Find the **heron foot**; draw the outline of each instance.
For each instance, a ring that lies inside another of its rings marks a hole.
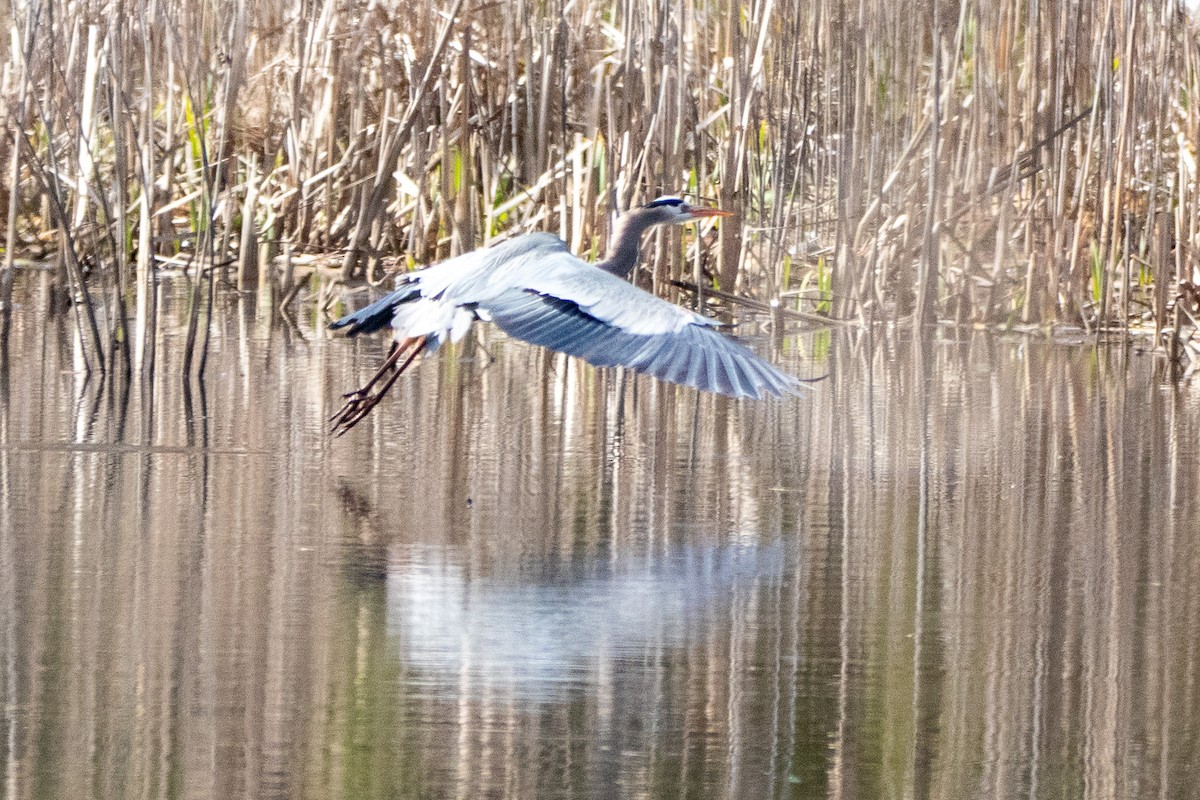
[[[332,423],[330,433],[339,436],[343,435],[351,429],[368,414],[382,400],[383,392],[372,393],[366,387],[344,394],[345,403],[328,421]]]

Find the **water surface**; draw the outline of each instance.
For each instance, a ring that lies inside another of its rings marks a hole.
[[[1193,389],[1170,384],[1150,354],[947,330],[919,342],[881,331],[811,334],[755,344],[789,370],[832,376],[801,397],[781,402],[728,401],[585,365],[492,335],[421,365],[359,428],[336,440],[324,432],[341,394],[371,375],[384,343],[329,337],[313,313],[291,326],[245,297],[222,298],[205,382],[178,378],[182,305],[167,303],[154,376],[148,381],[84,380],[69,317],[46,317],[46,275],[21,275],[8,367],[0,377],[0,796],[16,798],[352,798],[1195,797],[1200,779],[1200,468],[1200,404]]]

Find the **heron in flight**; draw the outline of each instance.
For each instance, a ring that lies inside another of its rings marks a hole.
[[[333,432],[344,435],[376,406],[398,378],[422,352],[431,353],[447,341],[458,342],[475,320],[492,322],[511,336],[580,358],[599,367],[623,366],[670,382],[733,397],[761,398],[795,392],[800,380],[780,370],[717,329],[717,322],[649,294],[624,279],[637,264],[642,233],[656,225],[685,223],[705,217],[732,216],[730,211],[690,206],[677,197],[661,197],[620,217],[608,259],[592,265],[571,254],[563,240],[549,233],[530,233],[398,277],[395,292],[330,324],[333,329],[345,328],[350,336],[392,327],[393,341],[384,365],[363,387],[345,395],[345,404],[331,419]]]

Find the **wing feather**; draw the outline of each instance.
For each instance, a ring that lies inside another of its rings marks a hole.
[[[707,363],[707,359],[704,353],[698,352],[692,353],[690,370],[682,384],[692,386],[702,385],[708,382]]]
[[[597,366],[624,366],[670,382],[736,397],[760,398],[768,395],[779,396],[795,391],[799,380],[780,371],[742,345],[706,324],[689,324],[676,331],[647,334],[632,332],[608,321],[599,319],[573,301],[514,288],[480,305],[494,323],[511,336],[581,358]]]

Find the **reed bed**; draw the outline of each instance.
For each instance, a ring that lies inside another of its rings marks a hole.
[[[556,230],[581,256],[602,252],[612,213],[664,193],[683,193],[735,209],[738,222],[695,232],[661,231],[647,252],[648,279],[660,293],[688,285],[710,301],[742,300],[842,320],[1080,328],[1100,336],[1148,330],[1178,364],[1192,359],[1198,305],[1196,165],[1200,46],[1184,4],[1128,0],[932,0],[926,3],[661,0],[381,3],[368,0],[220,0],[168,3],[151,0],[13,0],[3,21],[9,29],[0,81],[7,244],[0,288],[6,331],[13,271],[23,258],[56,260],[88,368],[153,366],[160,281],[181,274],[190,284],[184,371],[203,372],[214,293],[227,288],[270,292],[277,307],[301,298],[328,307],[340,286],[442,258],[527,229]]]

